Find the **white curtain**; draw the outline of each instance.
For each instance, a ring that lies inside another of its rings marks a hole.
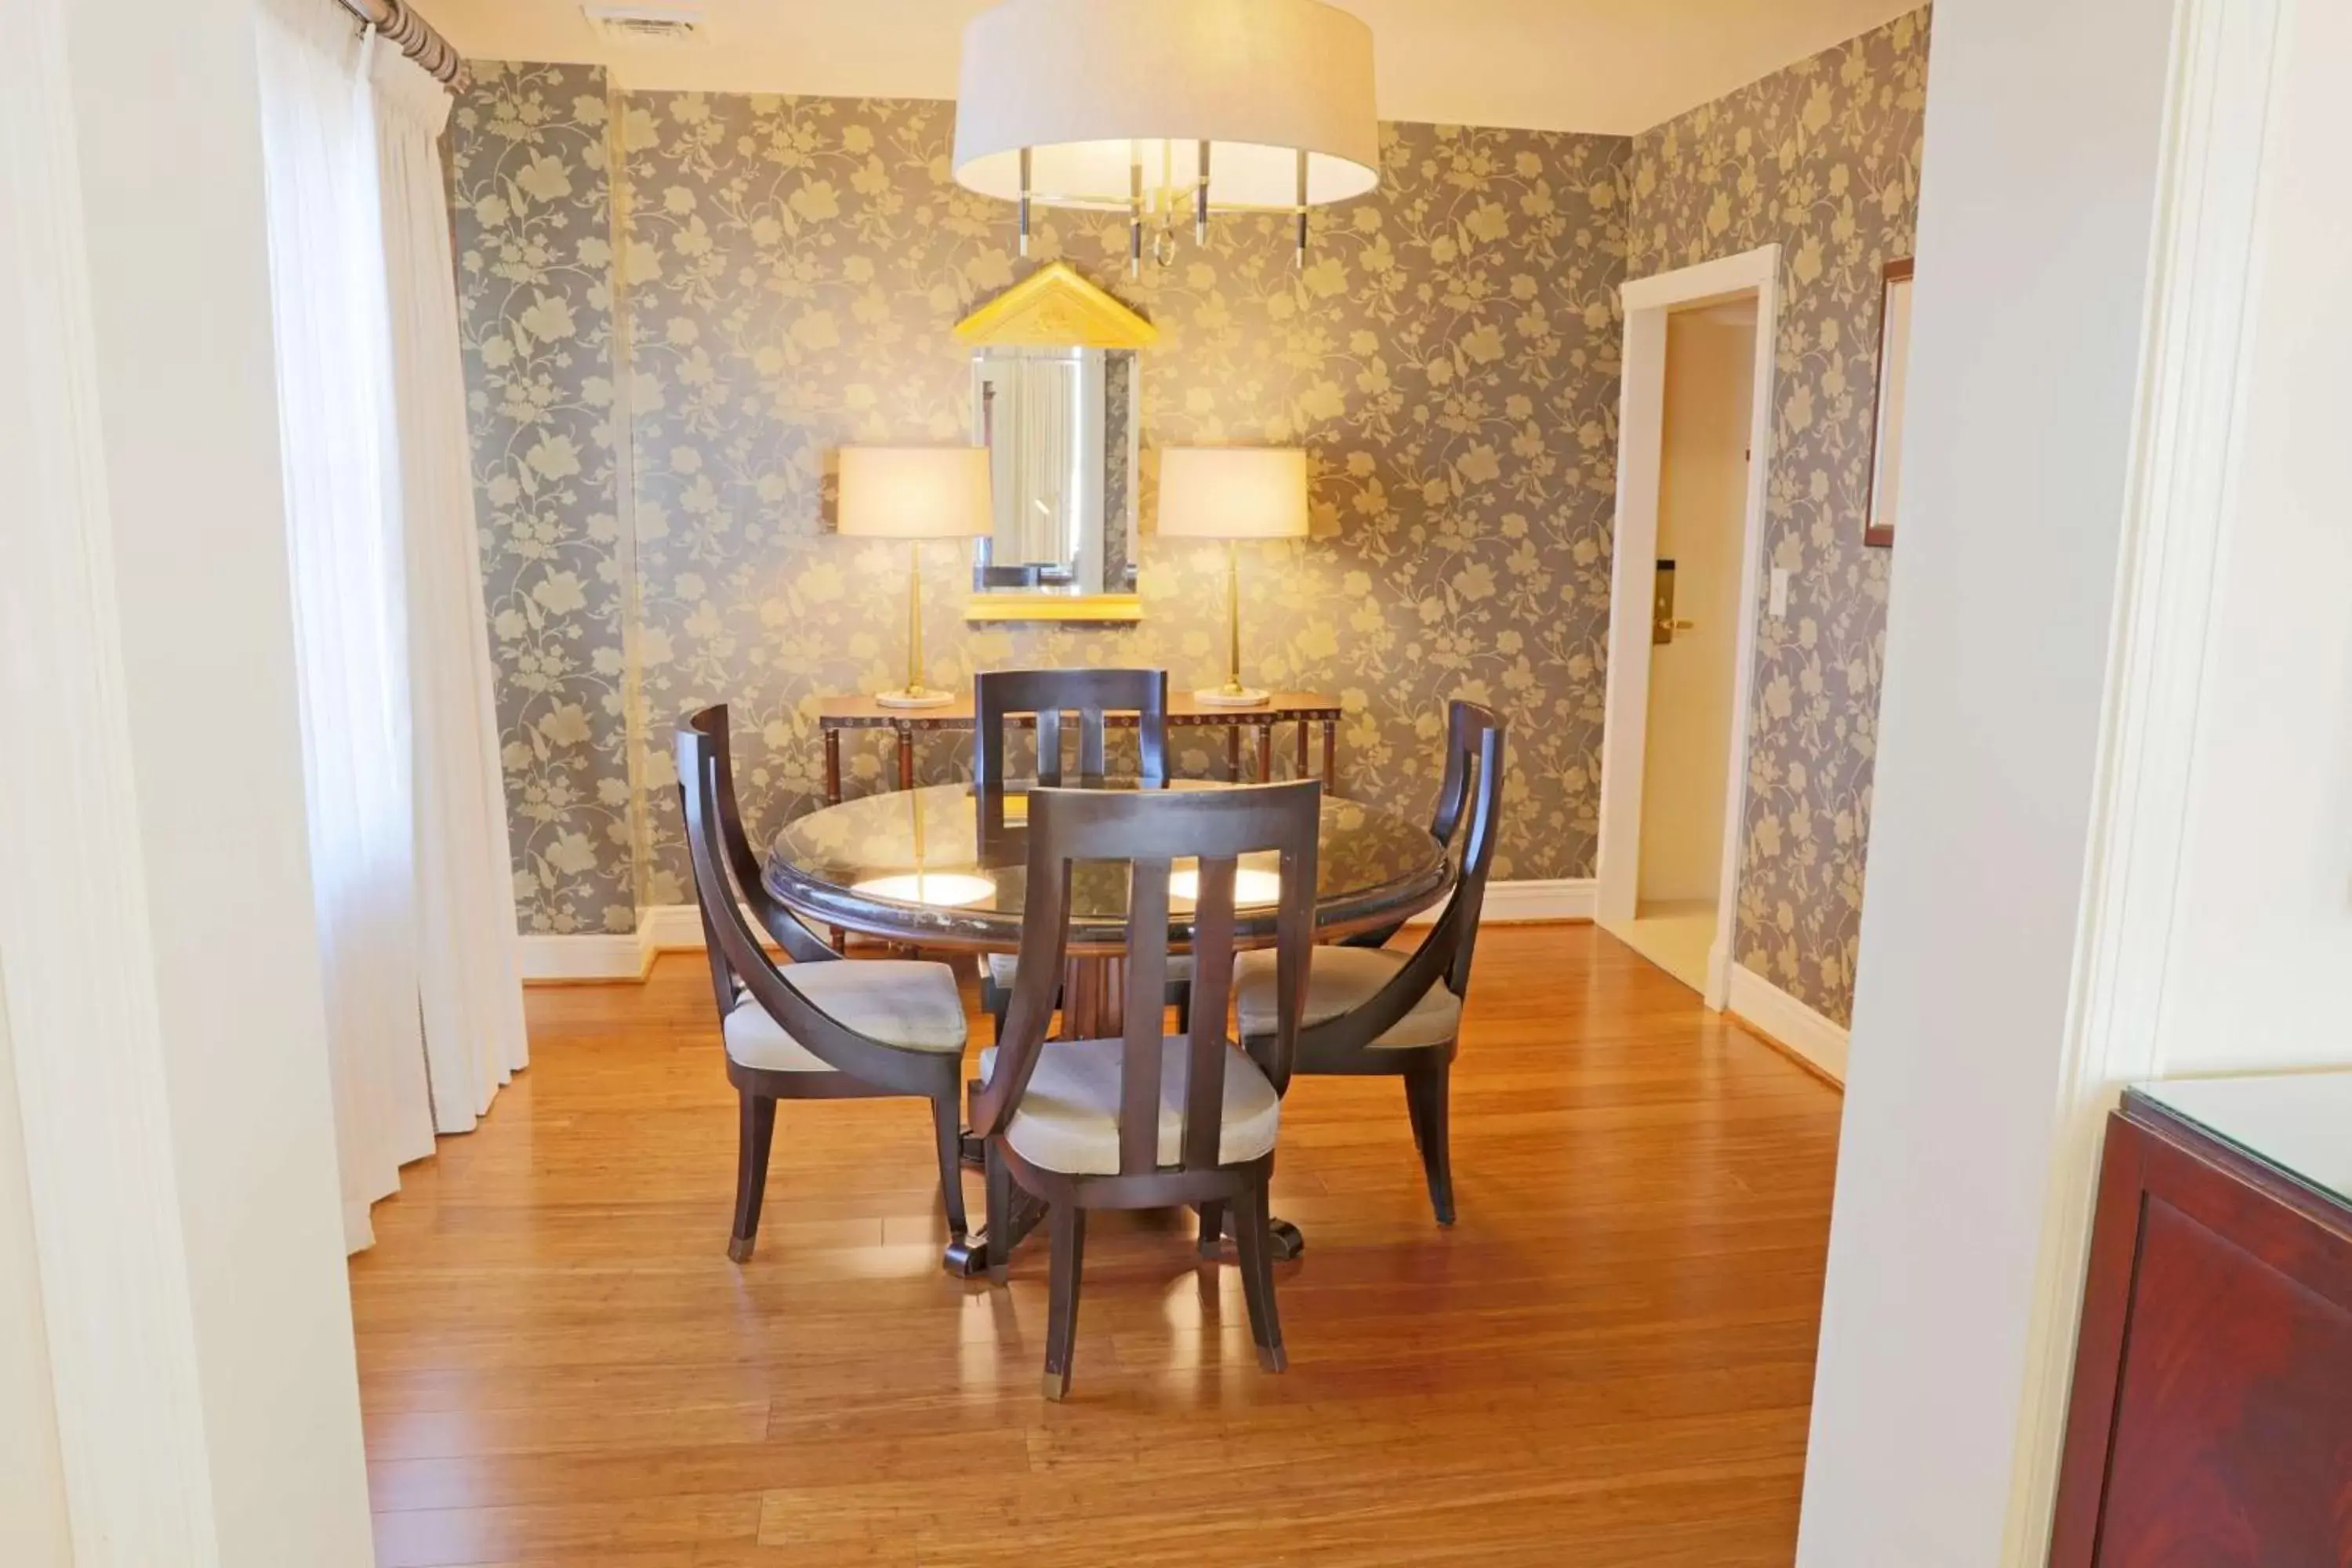
[[[1072,430],[1077,417],[1076,393],[1077,364],[1066,356],[1021,357],[1008,367],[1013,459],[1011,540],[1000,536],[991,558],[1002,564],[1066,565],[1072,562],[1069,487],[1073,455]]]
[[[452,246],[438,139],[452,106],[448,92],[421,68],[389,47],[373,51],[371,72],[388,300],[397,460],[387,475],[405,552],[420,927],[420,994],[436,1129],[444,1133],[469,1131],[497,1092],[528,1060],[492,668],[473,497]]]
[[[370,1244],[369,1205],[397,1189],[399,1165],[432,1152],[435,1130],[466,1131],[523,1055],[510,883],[488,727],[488,655],[467,480],[454,289],[431,137],[446,110],[388,68],[334,0],[263,0],[258,37],[271,280],[312,865],[348,1247]]]

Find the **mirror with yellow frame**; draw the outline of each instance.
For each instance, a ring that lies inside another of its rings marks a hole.
[[[1157,339],[1156,328],[1065,264],[1056,261],[983,306],[957,326],[956,337],[972,350],[975,441],[990,448],[995,513],[993,531],[977,543],[968,621],[1134,621],[1141,616],[1136,584],[1139,498],[1140,353]]]

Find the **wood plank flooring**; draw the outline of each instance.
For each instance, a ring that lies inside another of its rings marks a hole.
[[[534,1059],[473,1135],[447,1139],[375,1213],[379,1245],[351,1266],[380,1562],[386,1568],[703,1568],[891,1563],[1143,1568],[1166,1563],[1784,1564],[1791,1560],[1837,1134],[1837,1096],[1592,926],[1497,928],[1485,932],[1454,1093],[1459,1226],[1432,1223],[1397,1083],[1305,1079],[1286,1103],[1275,1206],[1307,1231],[1307,1251],[1277,1276],[1291,1370],[1257,1371],[1234,1265],[1199,1263],[1178,1220],[1100,1215],[1091,1222],[1072,1400],[1041,1400],[1045,1250],[1024,1247],[1005,1291],[945,1277],[926,1112],[919,1102],[784,1104],[757,1257],[740,1269],[726,1259],[735,1124],[700,955],[664,957],[646,984],[534,990],[530,1000]]]

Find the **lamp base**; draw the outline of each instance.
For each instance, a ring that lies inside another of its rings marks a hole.
[[[1228,686],[1198,690],[1193,693],[1196,700],[1204,705],[1240,708],[1266,706],[1270,700],[1270,693],[1265,689]]]
[[[879,706],[895,709],[927,709],[946,706],[956,700],[956,693],[932,689],[915,688],[877,693],[875,700]]]

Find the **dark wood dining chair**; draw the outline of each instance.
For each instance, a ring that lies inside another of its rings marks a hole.
[[[1006,1035],[982,1057],[982,1079],[971,1090],[971,1123],[985,1142],[990,1276],[1003,1283],[1009,1260],[1014,1185],[1047,1205],[1052,1242],[1044,1392],[1057,1400],[1069,1390],[1087,1210],[1201,1205],[1204,1228],[1232,1209],[1253,1338],[1267,1371],[1286,1364],[1275,1298],[1268,1197],[1282,1096],[1289,1079],[1312,941],[1321,784],[1307,781],[1230,790],[1171,793],[1041,789],[1030,795],[1026,899],[1018,972]],[[1066,955],[1072,866],[1078,861],[1126,862],[1129,874],[1121,1038],[1046,1039]],[[1228,1041],[1225,1021],[1235,962],[1237,858],[1262,852],[1279,857],[1268,1026],[1245,1052]],[[1199,882],[1191,930],[1196,1005],[1184,1034],[1164,1032],[1172,861],[1195,858]]]
[[[916,961],[843,959],[767,892],[740,821],[731,775],[726,708],[718,705],[692,714],[676,731],[679,787],[728,1072],[740,1101],[738,1189],[729,1256],[741,1263],[752,1254],[763,1199],[778,1100],[910,1096],[930,1100],[947,1227],[957,1242],[970,1235],[961,1176],[960,1117],[966,1019],[953,972],[945,964]],[[793,961],[779,967],[763,950],[763,930]]]
[[[1138,783],[1152,786],[1167,782],[1167,677],[1164,669],[1080,668],[982,672],[974,676],[974,783],[981,787],[1002,787],[1007,783],[1008,719],[1031,716],[1035,727],[1037,783],[1055,786],[1064,782],[1064,715],[1075,714],[1077,723],[1077,774],[1083,778],[1102,778],[1108,770],[1108,714],[1129,711],[1137,714]],[[1017,964],[1013,954],[986,954],[981,968],[982,1001],[1001,1040]],[[1189,973],[1181,958],[1171,968],[1169,1002],[1181,1010],[1189,1007]]]
[[[1453,848],[1467,804],[1476,747],[1466,744],[1461,726],[1471,722],[1465,711],[1476,705],[1457,701],[1449,704],[1447,732],[1441,782],[1429,829],[1433,837],[1449,851]],[[1405,926],[1402,921],[1343,938],[1340,946],[1382,948]]]
[[[1064,715],[1076,715],[1078,728],[1077,773],[1083,778],[1101,778],[1107,773],[1107,716],[1114,711],[1138,714],[1139,781],[1155,784],[1167,781],[1167,675],[1163,669],[1077,668],[991,671],[974,675],[974,783],[999,788],[1007,783],[1007,719],[1025,715],[1034,721],[1036,742],[1035,782],[1053,786],[1064,783]]]
[[[1397,1075],[1403,1079],[1406,1102],[1435,1217],[1444,1226],[1456,1219],[1450,1157],[1450,1068],[1455,1057],[1504,792],[1506,721],[1487,708],[1459,700],[1449,705],[1446,778],[1464,783],[1451,805],[1441,795],[1439,822],[1468,806],[1467,830],[1454,888],[1436,922],[1412,951],[1335,945],[1317,949],[1309,975],[1295,1070],[1303,1075]],[[1256,953],[1242,960],[1234,989],[1238,1022],[1245,1041],[1275,1035],[1284,1023],[1286,1004],[1274,965]]]

